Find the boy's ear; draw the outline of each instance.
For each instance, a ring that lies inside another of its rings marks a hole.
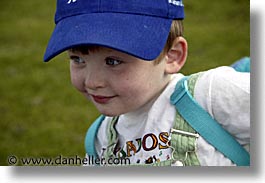
[[[168,74],[172,74],[176,73],[182,68],[185,63],[187,56],[188,47],[187,42],[184,37],[179,37],[174,40],[174,41],[171,48],[169,50],[166,55],[166,65],[165,72]]]

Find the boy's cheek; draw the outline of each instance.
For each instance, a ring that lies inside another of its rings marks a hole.
[[[83,84],[81,83],[83,83],[81,79],[79,78],[81,77],[78,77],[71,73],[71,82],[72,84],[79,92],[84,93],[84,91]]]

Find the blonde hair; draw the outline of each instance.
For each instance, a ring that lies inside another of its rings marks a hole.
[[[154,61],[154,63],[155,65],[160,63],[163,58],[170,49],[171,48],[173,43],[175,39],[181,36],[183,36],[184,29],[182,20],[174,20],[171,25],[170,31],[168,36],[166,44],[163,50],[160,54]]]

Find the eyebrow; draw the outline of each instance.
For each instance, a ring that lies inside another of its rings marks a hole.
[[[79,56],[71,55],[69,55],[69,59],[73,59],[80,58]]]

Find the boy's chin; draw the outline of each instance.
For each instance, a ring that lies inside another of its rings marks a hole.
[[[103,115],[109,117],[113,117],[121,115],[119,114],[106,113],[100,113]]]
[[[100,113],[105,116],[109,117],[113,117],[118,116],[124,113],[113,111],[109,111],[99,110]]]

